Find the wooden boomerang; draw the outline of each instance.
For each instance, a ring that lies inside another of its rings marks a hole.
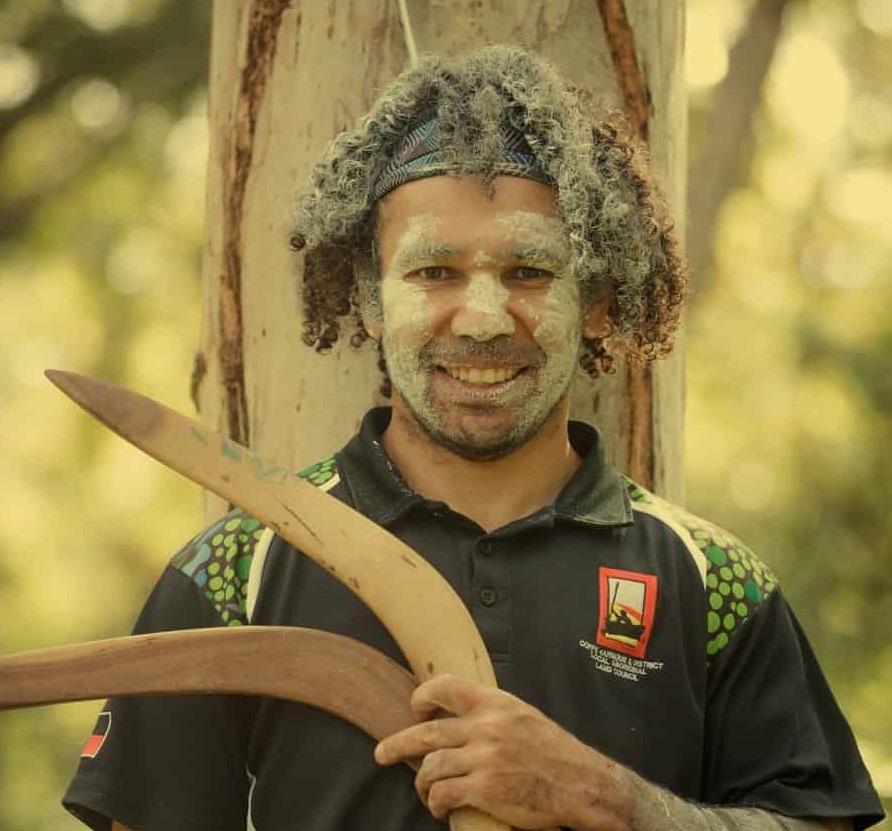
[[[485,645],[466,607],[452,588],[432,566],[407,545],[353,509],[251,451],[171,409],[122,387],[68,371],[46,370],[47,377],[78,404],[118,434],[158,460],[246,511],[323,567],[368,605],[399,644],[419,682],[447,672],[495,687],[495,675]],[[449,813],[451,831],[508,831],[508,826],[475,809],[461,808]]]
[[[131,636],[48,648],[0,658],[0,710],[65,702],[147,694],[226,693],[262,696],[297,701],[324,709],[344,719],[379,740],[416,722],[408,702],[416,682],[411,674],[383,654],[361,642],[329,632],[295,627],[260,626],[217,629],[196,629]]]

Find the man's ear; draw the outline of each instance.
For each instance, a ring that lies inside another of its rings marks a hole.
[[[376,278],[374,274],[369,260],[362,259],[354,261],[354,273],[357,284],[358,300],[364,328],[373,339],[380,340],[382,332],[381,310],[380,306],[379,289],[375,282]]]
[[[380,341],[382,334],[382,326],[380,321],[370,313],[365,305],[361,305],[362,317],[362,322],[365,329],[373,340]]]
[[[608,328],[608,316],[612,299],[612,293],[609,289],[605,289],[591,301],[583,320],[583,335],[589,339],[596,339],[604,336]]]

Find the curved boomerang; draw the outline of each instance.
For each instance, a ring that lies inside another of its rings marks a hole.
[[[337,634],[298,627],[256,627],[182,630],[124,637],[47,648],[0,658],[0,710],[65,702],[149,694],[222,693],[252,695],[284,699],[312,705],[337,715],[379,740],[416,722],[408,702],[416,684],[412,674],[367,644]]]
[[[298,479],[294,474],[164,405],[121,387],[72,372],[47,369],[46,376],[69,397],[119,435],[159,461],[239,507],[277,532],[281,537],[321,565],[369,606],[398,643],[419,682],[444,672],[496,687],[493,668],[482,638],[463,602],[440,574],[410,547],[348,506]],[[449,813],[451,831],[507,831],[508,826],[474,809],[462,808]]]

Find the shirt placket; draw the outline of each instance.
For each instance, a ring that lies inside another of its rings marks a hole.
[[[507,541],[485,535],[474,542],[473,555],[474,564],[471,591],[471,613],[494,661],[510,661],[512,645],[512,609],[513,597],[508,557]]]

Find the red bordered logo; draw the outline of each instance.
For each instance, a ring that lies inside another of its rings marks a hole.
[[[81,752],[81,758],[95,758],[101,749],[109,733],[111,725],[111,712],[106,711],[99,714],[96,725],[91,736],[87,740]]]
[[[658,580],[656,576],[601,566],[599,570],[599,621],[596,639],[598,646],[627,654],[637,658],[644,658],[652,630],[656,606]]]

